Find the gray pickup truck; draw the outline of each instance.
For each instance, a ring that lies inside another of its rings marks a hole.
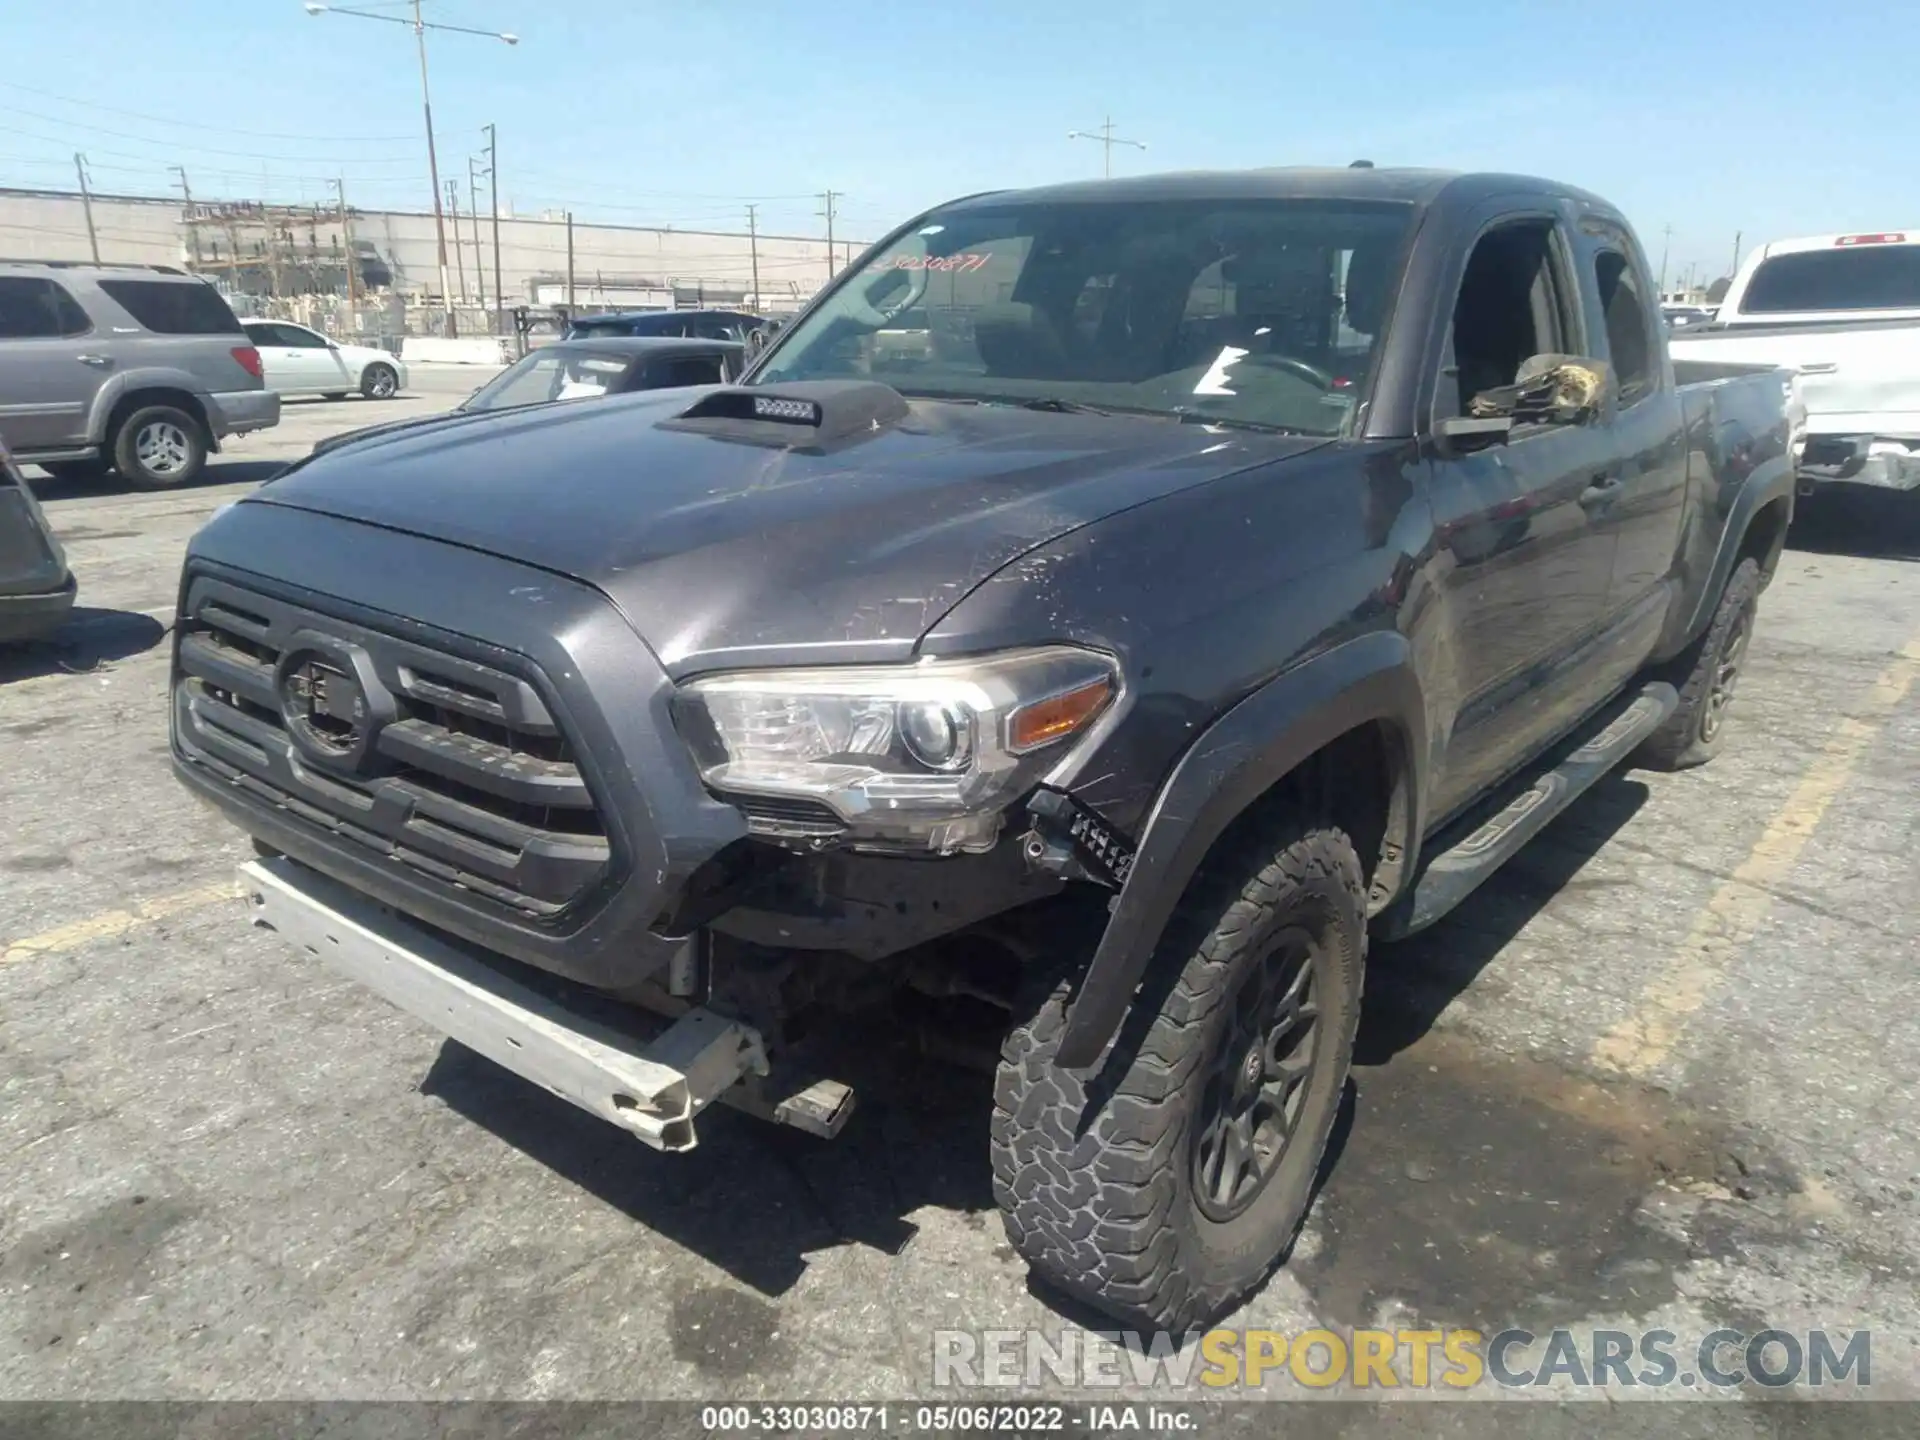
[[[243,871],[260,921],[468,1046],[663,1150],[685,1150],[714,1100],[827,1136],[847,1119],[849,1012],[949,1039],[977,1025],[998,1054],[988,1155],[1011,1243],[1047,1282],[1129,1322],[1178,1329],[1223,1313],[1267,1276],[1305,1216],[1348,1075],[1368,945],[1434,924],[1612,767],[1698,765],[1725,743],[1734,681],[1793,511],[1793,376],[1767,367],[1672,364],[1643,251],[1620,213],[1590,193],[1525,177],[1354,169],[1173,175],[974,196],[912,218],[841,275],[734,384],[523,409],[347,443],[290,469],[212,520],[191,542],[180,591],[171,699],[175,773],[267,852]],[[870,342],[919,308],[946,340],[908,357]]]
[[[18,461],[35,463],[58,477],[87,477],[114,471],[131,487],[154,490],[191,483],[222,439],[274,426],[280,417],[280,395],[267,388],[258,351],[221,295],[204,280],[164,266],[75,264],[38,261],[0,261],[0,433]]]

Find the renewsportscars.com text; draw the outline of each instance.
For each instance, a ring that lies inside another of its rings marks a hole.
[[[934,1331],[931,1380],[936,1387],[1034,1388],[1048,1383],[1077,1387],[1214,1391],[1276,1388],[1457,1391],[1546,1387],[1724,1390],[1744,1386],[1872,1386],[1872,1334],[1868,1331],[1714,1330],[1688,1337],[1669,1330],[1590,1330],[1358,1329],[1345,1333],[1320,1328],[1293,1332],[1260,1329],[1196,1331],[1180,1339],[1164,1334],[1065,1331],[1053,1338],[1026,1330]]]

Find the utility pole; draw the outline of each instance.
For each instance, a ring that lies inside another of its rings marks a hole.
[[[448,337],[457,336],[457,324],[450,290],[445,223],[442,210],[428,78],[425,33],[420,11],[421,0],[412,0],[413,24],[416,39],[423,94],[423,110],[430,169],[430,183],[433,191],[440,285],[445,313],[445,330]]]
[[[357,329],[358,285],[358,266],[352,231],[351,213],[344,196],[344,178],[340,177],[333,182],[337,192],[343,241],[346,257],[346,275],[347,297],[350,311],[355,312],[355,324]]]
[[[84,154],[76,152],[74,157],[81,194],[92,259],[95,264],[99,264],[100,256],[91,203],[91,198]]]
[[[1663,243],[1659,278],[1657,286],[1661,299],[1665,298],[1670,242],[1672,227],[1670,223],[1663,227]]]
[[[1144,151],[1147,147],[1144,142],[1119,137],[1114,134],[1114,123],[1109,115],[1097,132],[1075,130],[1068,133],[1068,139],[1084,139],[1098,141],[1103,146],[1103,173],[1106,178],[1111,178],[1111,156],[1113,145],[1125,145]]]
[[[566,225],[567,277],[566,286],[567,302],[570,322],[575,301],[575,275],[573,217],[570,210],[565,213]]]
[[[836,201],[845,197],[829,188],[822,195],[823,207],[819,213],[824,217],[826,228],[827,269],[828,281],[832,280],[836,271],[834,248],[834,225],[836,214]]]
[[[1732,267],[1728,274],[1730,279],[1739,273],[1741,247],[1744,232],[1736,231],[1733,253]]]
[[[504,291],[501,271],[498,190],[498,172],[495,126],[490,123],[485,128],[487,136],[487,174],[490,181],[491,229],[495,282],[495,297],[496,307],[495,332],[504,332]]]
[[[201,262],[197,225],[194,214],[190,188],[184,166],[170,166],[170,170],[176,175],[183,195],[184,219],[193,267],[197,269]]]
[[[454,239],[454,253],[458,276],[458,292],[461,303],[465,303],[467,296],[464,272],[464,259],[461,247],[457,198],[457,181],[450,177],[446,183],[448,210],[450,215]]]
[[[324,0],[304,0],[303,8],[311,16],[333,13],[411,26],[416,38],[422,87],[423,109],[430,170],[430,185],[435,215],[439,275],[443,301],[446,305],[446,332],[450,337],[458,334],[450,293],[445,226],[433,131],[426,55],[425,34],[428,29],[475,35],[500,41],[510,46],[517,45],[520,37],[508,32],[496,32],[459,25],[425,22],[421,16],[421,0],[411,0],[412,19],[332,4]]]
[[[470,215],[475,252],[476,272],[476,283],[479,307],[484,310],[486,306],[486,295],[484,273],[484,260],[481,247],[478,200],[478,177],[475,157],[468,156]]]
[[[750,203],[747,207],[752,273],[752,301],[749,308],[758,313],[760,305],[760,291],[758,265],[757,236],[757,206]]]

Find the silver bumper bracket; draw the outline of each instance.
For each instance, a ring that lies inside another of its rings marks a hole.
[[[770,1073],[761,1036],[748,1025],[697,1007],[671,1020],[636,1011],[631,1029],[594,1020],[495,969],[447,940],[321,874],[283,858],[250,861],[238,869],[257,924],[268,927],[407,1012],[489,1059],[664,1151],[685,1151],[696,1145],[694,1117],[723,1096],[747,1110],[774,1118],[823,1135],[837,1132],[851,1108],[852,1092],[832,1081],[812,1081],[770,1099],[763,1079]],[[727,1094],[745,1079],[737,1102]]]

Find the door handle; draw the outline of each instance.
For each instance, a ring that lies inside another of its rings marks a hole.
[[[107,367],[113,363],[110,357],[93,354],[80,354],[76,358],[82,363],[97,367]]]
[[[1600,508],[1610,504],[1617,496],[1623,482],[1618,474],[1604,473],[1593,477],[1592,482],[1579,494],[1579,503],[1585,508]]]

